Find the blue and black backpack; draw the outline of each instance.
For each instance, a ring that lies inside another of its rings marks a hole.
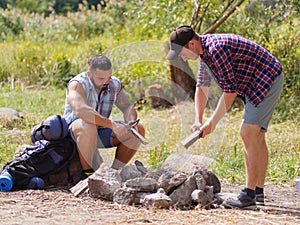
[[[76,153],[76,143],[69,137],[67,124],[64,118],[58,115],[55,115],[48,118],[40,124],[34,127],[30,136],[34,146],[29,146],[14,159],[4,165],[3,170],[7,170],[12,177],[14,185],[13,184],[13,189],[20,189],[25,188],[33,177],[38,177],[42,179],[50,174],[58,173],[63,169],[68,166],[70,162]]]

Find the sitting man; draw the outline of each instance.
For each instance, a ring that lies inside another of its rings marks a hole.
[[[104,148],[117,147],[113,163],[111,168],[118,169],[127,164],[134,155],[140,145],[140,141],[123,125],[109,119],[114,104],[122,111],[125,123],[134,122],[137,118],[137,113],[134,107],[130,102],[126,94],[122,89],[121,81],[112,75],[112,65],[110,59],[101,54],[90,56],[88,63],[88,71],[80,73],[69,81],[66,94],[66,99],[64,116],[69,124],[70,133],[76,143],[82,168],[87,176],[98,168],[93,165],[93,158],[95,155],[97,148]],[[145,130],[141,124],[137,124],[133,128],[143,136],[145,135]]]

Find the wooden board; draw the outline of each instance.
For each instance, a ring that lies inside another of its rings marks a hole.
[[[188,148],[198,140],[201,136],[201,134],[199,130],[198,130],[194,132],[183,140],[182,139],[181,143],[186,149]]]
[[[72,191],[70,192],[72,193],[76,196],[80,195],[81,194],[86,190],[88,189],[88,178],[85,179],[80,181],[77,184],[68,190]]]

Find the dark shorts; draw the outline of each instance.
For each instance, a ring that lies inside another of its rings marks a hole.
[[[279,99],[282,89],[284,81],[284,74],[280,74],[274,81],[268,93],[265,97],[262,102],[257,105],[256,107],[250,103],[249,103],[246,98],[245,110],[243,119],[243,123],[250,124],[260,125],[261,126],[261,130],[262,132],[266,132],[273,113],[274,112],[277,101]]]
[[[99,148],[109,148],[114,147],[113,142],[112,134],[113,134],[112,130],[108,128],[102,127],[98,127],[98,131],[97,146]],[[76,144],[76,141],[72,133],[72,128],[71,130],[72,123],[69,127],[69,134],[70,136]]]
[[[112,136],[113,132],[111,129],[103,127],[98,127],[98,140],[97,147],[100,148],[109,148],[114,147],[113,142]]]

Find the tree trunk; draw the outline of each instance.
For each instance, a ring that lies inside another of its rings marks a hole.
[[[189,99],[194,99],[196,83],[194,75],[187,61],[183,61],[181,57],[177,57],[179,59],[170,61],[171,83],[171,89],[173,96],[175,100],[175,104]]]

